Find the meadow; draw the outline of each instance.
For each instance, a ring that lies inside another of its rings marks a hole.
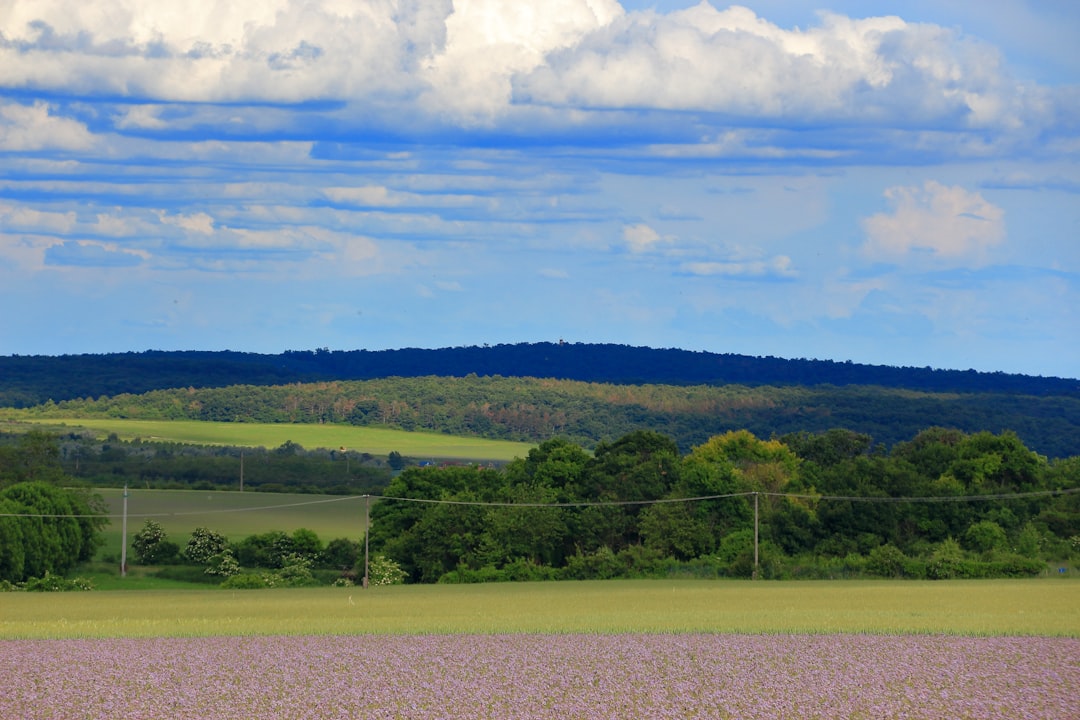
[[[507,461],[526,456],[534,444],[469,437],[463,437],[431,432],[414,432],[387,428],[329,424],[239,423],[178,420],[146,420],[103,418],[36,419],[27,417],[24,412],[4,410],[14,420],[33,423],[53,431],[66,432],[83,427],[103,438],[112,433],[124,440],[162,441],[202,445],[276,448],[291,440],[307,449],[344,447],[352,451],[384,456],[393,451],[414,459],[445,459],[467,461]]]
[[[336,538],[362,539],[365,527],[365,499],[358,496],[329,496],[302,494],[191,490],[159,490],[128,488],[128,541],[150,518],[161,525],[171,540],[183,547],[196,527],[206,527],[236,542],[250,535],[279,530],[290,534],[298,528],[306,528],[315,532],[324,543]],[[101,553],[118,556],[121,548],[123,500],[123,490],[116,488],[95,488],[107,504],[110,523],[104,530]]]

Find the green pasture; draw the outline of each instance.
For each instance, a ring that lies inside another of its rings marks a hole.
[[[172,442],[203,445],[276,448],[291,440],[307,449],[343,447],[352,451],[384,456],[393,450],[408,458],[486,461],[508,461],[518,457],[525,457],[534,444],[422,432],[412,432],[387,428],[329,424],[241,423],[93,418],[43,419],[14,416],[19,422],[31,422],[62,433],[83,427],[102,437],[115,433],[119,439]]]
[[[238,541],[250,535],[279,530],[290,533],[299,528],[306,528],[315,532],[324,543],[335,538],[362,539],[365,526],[365,500],[361,497],[226,491],[158,490],[131,488],[128,492],[128,542],[149,518],[163,526],[170,539],[183,547],[196,527],[205,527],[224,535],[231,541]],[[123,508],[123,489],[100,488],[95,490],[107,503],[110,523],[105,529],[101,554],[119,556],[122,542]]]
[[[39,638],[350,634],[513,633],[846,633],[1080,636],[1080,605],[1076,601],[1080,580],[1045,578],[1026,580],[946,581],[766,581],[640,580],[371,587],[239,591],[197,590],[96,591],[79,593],[0,593],[0,638]]]

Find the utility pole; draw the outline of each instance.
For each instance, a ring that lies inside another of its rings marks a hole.
[[[758,579],[759,563],[759,492],[754,492],[754,567],[752,575],[752,579]]]
[[[127,526],[128,504],[128,487],[126,483],[123,492],[122,535],[121,562],[121,577],[126,577],[127,564],[126,560],[127,554]]]
[[[244,454],[241,449],[240,456],[240,475],[239,480],[240,488],[240,492],[243,492],[244,478]]]
[[[367,589],[369,585],[369,552],[370,518],[370,495],[365,494],[365,536],[364,555],[365,559],[364,572],[362,583],[363,588]]]

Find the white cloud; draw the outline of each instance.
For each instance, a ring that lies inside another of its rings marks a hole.
[[[560,106],[601,108],[642,107],[684,110],[709,110],[743,117],[848,118],[885,122],[901,119],[948,121],[959,113],[970,126],[1018,122],[1015,105],[1022,104],[1021,90],[1002,75],[998,53],[990,46],[960,37],[955,31],[932,25],[908,23],[896,16],[856,19],[825,13],[819,26],[804,29],[782,29],[740,6],[719,10],[706,3],[666,15],[636,13],[625,16],[566,51],[551,55],[549,62],[518,82],[519,97]]]
[[[469,117],[484,119],[506,110],[511,100],[513,75],[531,71],[543,65],[548,53],[574,46],[590,33],[607,25],[622,14],[622,7],[614,0],[518,0],[511,2],[500,0],[455,0],[452,13],[445,20],[445,47],[424,61],[425,77],[430,86],[428,101],[436,111],[446,110]]]
[[[100,94],[144,101],[155,107],[126,106],[113,119],[120,129],[161,130],[168,122],[156,105],[162,101],[204,103],[344,101],[350,108],[336,119],[382,122],[400,130],[414,123],[454,123],[467,127],[520,122],[523,114],[544,106],[531,123],[551,121],[550,108],[559,106],[559,122],[577,126],[586,118],[575,112],[616,108],[707,111],[735,117],[901,123],[1017,129],[1053,112],[1047,91],[1011,81],[995,48],[936,25],[911,23],[894,16],[858,19],[824,13],[819,24],[805,29],[780,27],[737,5],[719,11],[707,2],[674,13],[625,12],[616,0],[381,0],[350,2],[342,0],[190,0],[181,7],[156,0],[118,0],[105,5],[67,0],[9,0],[0,21],[0,87],[89,95]],[[253,126],[286,121],[263,109],[253,114],[236,107],[235,119]],[[723,152],[723,142],[712,139],[713,152]]]
[[[18,152],[48,150],[86,150],[94,145],[94,137],[87,129],[85,125],[77,121],[52,114],[50,105],[43,101],[36,101],[31,106],[16,103],[0,104],[0,150]]]
[[[1002,242],[1005,237],[1004,210],[985,200],[978,192],[970,192],[959,186],[948,187],[934,181],[926,181],[922,187],[898,186],[887,189],[884,195],[892,207],[891,213],[880,213],[864,219],[862,224],[868,238],[862,247],[863,254],[873,259],[902,260],[916,253],[928,253],[937,261],[981,264],[989,248]]]
[[[203,235],[211,235],[214,231],[214,221],[212,217],[204,212],[199,212],[188,215],[178,214],[174,215],[170,215],[164,212],[159,212],[159,218],[161,223],[180,227],[191,232]]]
[[[51,211],[44,211],[22,205],[0,203],[0,226],[9,231],[18,230],[49,234],[54,233],[61,234],[70,232],[76,225],[77,217],[74,211],[55,212]]]
[[[683,271],[693,275],[708,276],[719,276],[749,278],[793,278],[798,276],[790,257],[781,255],[765,260],[739,261],[727,261],[723,262],[711,261],[688,262],[681,266]]]
[[[624,226],[622,230],[622,238],[630,251],[636,254],[649,251],[661,243],[673,243],[673,237],[663,237],[647,224],[637,224]]]

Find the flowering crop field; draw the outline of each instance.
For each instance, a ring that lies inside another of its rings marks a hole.
[[[335,718],[673,718],[964,719],[1027,718],[1057,720],[1080,718],[1080,606],[1076,602],[1076,580],[1044,581],[810,582],[621,581],[247,591],[117,591],[82,593],[0,593],[0,718],[186,719]]]
[[[1080,684],[1080,638],[930,636],[926,635],[516,634],[498,635],[258,636],[254,637],[0,640],[0,677],[4,678],[0,718],[87,718],[321,719],[341,718],[631,718],[848,719],[939,718],[984,720],[1026,718],[1057,720],[1079,717],[1075,691]]]

